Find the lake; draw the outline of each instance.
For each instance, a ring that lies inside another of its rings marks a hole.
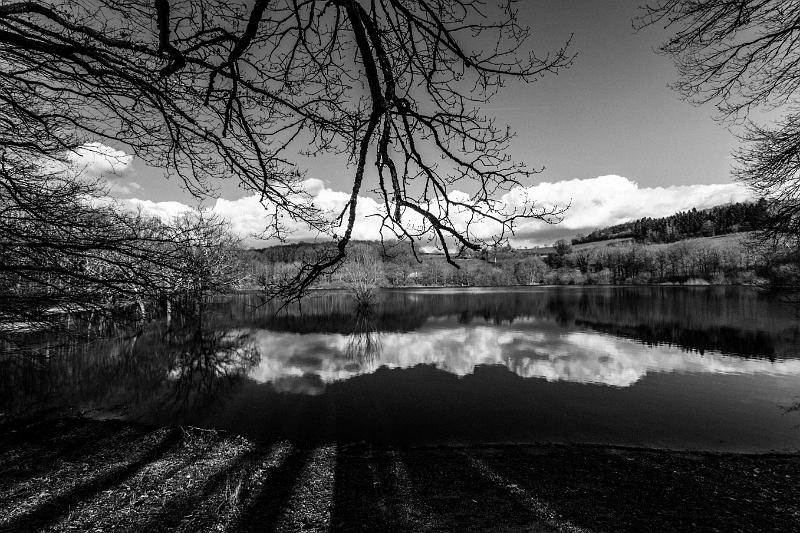
[[[122,331],[113,339],[38,340],[39,358],[4,357],[0,362],[0,407],[7,412],[29,412],[39,408],[70,407],[95,417],[120,416],[155,424],[180,424],[227,430],[269,443],[282,438],[387,445],[433,445],[459,443],[571,442],[737,451],[799,450],[800,442],[800,329],[795,308],[778,296],[743,287],[534,287],[490,289],[407,289],[382,291],[374,306],[358,309],[352,296],[342,292],[317,292],[301,305],[278,313],[249,294],[215,300],[205,312],[203,322],[158,319],[135,331]]]

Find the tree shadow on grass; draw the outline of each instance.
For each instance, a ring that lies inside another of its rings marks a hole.
[[[181,437],[180,431],[172,428],[159,442],[137,459],[120,468],[114,468],[84,482],[79,482],[76,486],[62,494],[33,508],[29,511],[22,513],[0,526],[0,531],[9,532],[39,530],[55,523],[69,513],[70,509],[100,493],[111,488],[133,475],[148,464],[155,461],[166,453],[171,448],[178,443]]]
[[[252,466],[256,458],[264,454],[256,450],[252,450],[241,454],[228,464],[212,473],[195,489],[182,492],[167,500],[162,508],[145,522],[137,525],[137,530],[150,532],[157,531],[171,531],[178,527],[195,510],[201,509],[204,503],[216,503],[218,512],[224,503],[224,498],[214,498],[215,493],[219,492],[229,483],[246,475],[248,467]],[[212,520],[213,516],[205,516],[193,522],[192,531],[209,529],[208,524],[202,522]]]
[[[507,488],[488,481],[475,471],[463,455],[453,452],[441,455],[413,452],[408,452],[397,456],[398,467],[405,469],[404,482],[413,494],[411,498],[419,506],[423,503],[437,523],[453,531],[458,531],[474,529],[492,531],[525,530],[534,525],[541,531],[551,531],[537,515],[510,495]]]
[[[404,531],[400,518],[394,513],[391,506],[393,502],[389,487],[385,483],[381,474],[385,469],[385,458],[376,457],[371,453],[352,453],[345,447],[340,446],[337,455],[338,459],[335,474],[335,488],[331,513],[331,530],[339,532],[359,531]]]
[[[90,461],[94,455],[105,449],[112,449],[124,441],[143,436],[145,432],[139,429],[133,429],[123,424],[90,424],[72,429],[61,426],[55,427],[48,436],[42,435],[28,443],[6,449],[0,464],[0,494],[7,493],[17,486],[37,477],[49,474],[56,470],[60,463]],[[59,434],[62,430],[66,434]]]
[[[272,531],[275,527],[286,509],[296,483],[303,468],[309,459],[311,451],[309,448],[293,448],[281,463],[270,470],[265,478],[255,486],[248,488],[242,496],[243,508],[240,514],[230,525],[229,530],[240,532]]]

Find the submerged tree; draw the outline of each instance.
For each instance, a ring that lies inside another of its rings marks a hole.
[[[226,223],[200,213],[189,213],[177,220],[166,222],[124,208],[109,198],[105,187],[98,181],[79,177],[66,161],[48,157],[26,162],[5,153],[0,156],[0,340],[16,339],[19,331],[59,328],[63,323],[101,314],[105,317],[130,318],[123,310],[129,304],[138,303],[144,317],[146,305],[161,300],[190,299],[201,303],[210,293],[227,291],[236,285],[238,251]]]
[[[680,77],[674,87],[694,103],[715,103],[720,113],[720,118],[732,121],[745,120],[757,109],[780,109],[784,116],[773,125],[765,126],[748,121],[743,139],[747,144],[735,154],[738,164],[734,175],[768,202],[769,213],[760,239],[798,251],[800,244],[800,110],[798,96],[800,85],[800,4],[779,0],[662,0],[646,8],[636,24],[641,27],[663,24],[674,34],[660,49],[675,59]]]
[[[570,65],[568,47],[540,56],[525,50],[530,31],[518,21],[514,0],[504,0],[493,6],[476,0],[274,0],[237,1],[220,0],[79,0],[61,3],[38,1],[5,2],[0,9],[0,151],[46,155],[73,148],[91,139],[122,143],[151,166],[161,167],[199,197],[214,191],[221,179],[232,179],[259,197],[266,210],[265,236],[285,237],[285,220],[299,221],[332,238],[337,246],[304,266],[274,294],[292,299],[304,291],[317,277],[335,268],[345,257],[356,219],[359,196],[367,190],[366,176],[376,176],[373,190],[383,203],[382,228],[410,241],[432,232],[452,263],[451,246],[480,249],[482,238],[472,230],[478,221],[494,224],[494,241],[506,238],[520,219],[558,220],[558,208],[539,209],[529,202],[513,210],[496,200],[497,194],[522,183],[533,171],[510,159],[506,152],[512,134],[483,115],[479,106],[492,98],[507,77],[529,82]],[[344,209],[332,217],[309,203],[297,157],[322,151],[348,154],[352,167],[352,188]],[[470,195],[452,195],[454,185],[464,181]]]
[[[202,209],[182,214],[173,222],[174,230],[181,238],[173,243],[175,256],[177,260],[166,272],[169,277],[168,284],[164,291],[167,298],[180,299],[192,308],[201,309],[211,295],[225,293],[240,288],[242,270],[241,265],[242,260],[239,248],[240,241],[232,234],[229,223]]]
[[[382,349],[381,334],[378,321],[378,309],[373,305],[360,303],[356,307],[353,322],[353,328],[347,338],[345,353],[349,360],[363,370],[374,369],[377,361],[379,361]]]
[[[346,287],[352,291],[360,307],[369,306],[373,303],[377,291],[385,282],[385,274],[382,260],[374,248],[364,243],[356,243],[347,249],[347,257],[339,270],[339,274]]]

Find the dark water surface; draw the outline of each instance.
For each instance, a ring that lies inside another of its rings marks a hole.
[[[285,438],[390,444],[419,444],[493,442],[584,442],[745,451],[800,449],[800,413],[792,406],[800,400],[800,328],[794,308],[776,296],[740,287],[592,287],[583,288],[437,289],[384,291],[374,307],[360,310],[346,293],[319,293],[298,308],[277,316],[251,296],[235,296],[212,304],[201,325],[175,320],[169,329],[165,320],[152,322],[134,335],[61,347],[43,345],[48,356],[33,362],[13,356],[0,359],[0,404],[5,411],[25,411],[50,405],[69,406],[99,414],[113,412],[142,421],[227,429],[265,442]]]

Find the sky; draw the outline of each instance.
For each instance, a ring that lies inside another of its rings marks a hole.
[[[738,144],[734,134],[715,120],[713,106],[691,106],[667,85],[677,79],[671,59],[654,52],[667,35],[660,27],[635,32],[631,22],[643,0],[552,0],[520,3],[520,17],[533,28],[535,49],[559,46],[572,35],[572,51],[578,54],[571,69],[530,84],[510,82],[484,111],[518,133],[509,150],[513,158],[544,169],[525,189],[537,203],[571,204],[563,222],[555,227],[535,222],[521,226],[512,244],[519,246],[547,245],[555,239],[646,216],[666,216],[680,210],[706,207],[749,198],[749,192],[731,180],[731,153]],[[112,194],[132,206],[140,206],[166,219],[197,203],[177,183],[164,180],[159,169],[149,168],[123,149],[96,144],[75,158],[88,172],[104,176],[111,184]],[[353,172],[343,161],[331,156],[302,160],[308,176],[307,187],[318,204],[335,208],[345,202]],[[234,229],[253,246],[275,244],[249,238],[263,226],[261,208],[253,196],[229,183],[221,187],[218,197],[205,203],[230,220]],[[377,238],[374,222],[358,221],[355,238]],[[379,208],[366,192],[358,210],[363,217]],[[298,226],[291,240],[311,240],[316,235]],[[503,199],[512,204],[516,199],[513,193]]]

